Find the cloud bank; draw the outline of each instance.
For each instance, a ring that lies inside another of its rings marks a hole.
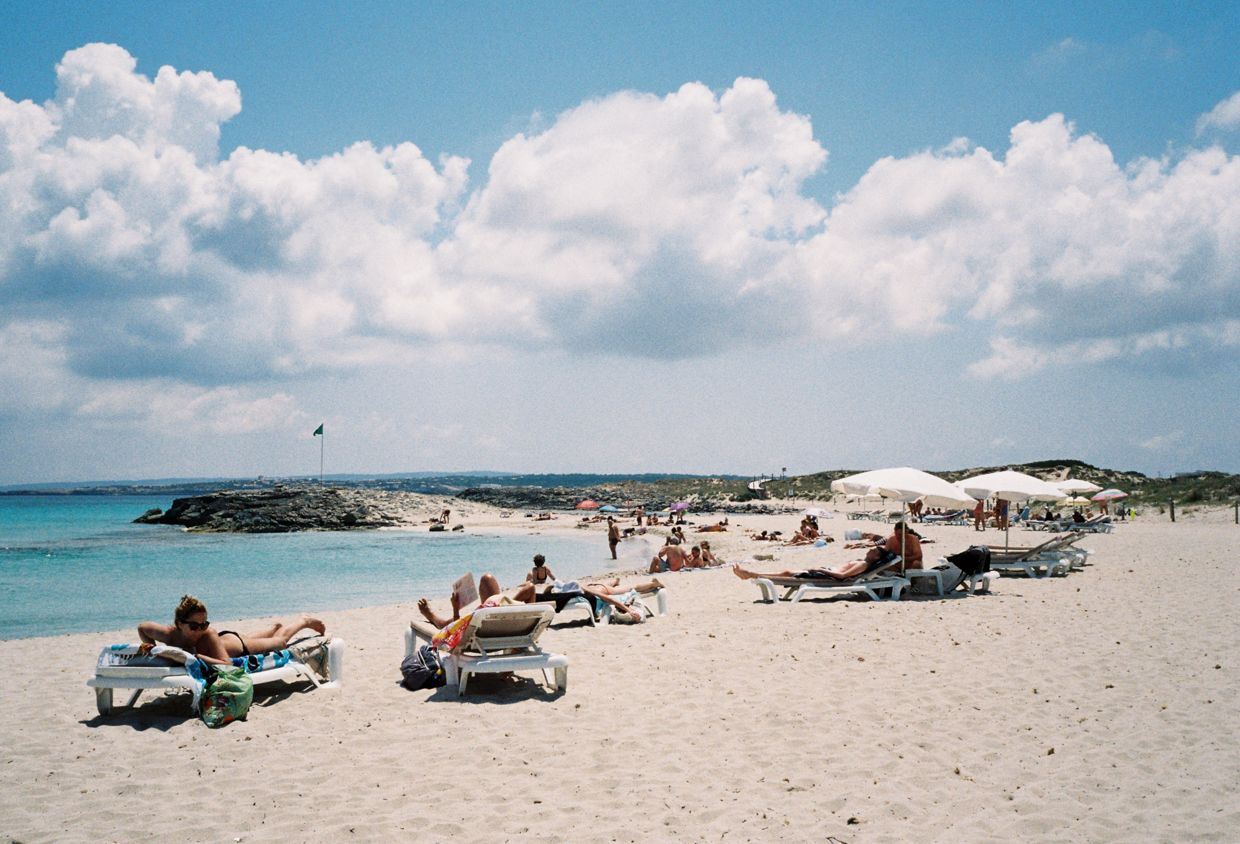
[[[68,53],[57,67],[57,95],[44,105],[0,99],[0,351],[10,363],[0,370],[6,395],[103,415],[137,389],[152,398],[174,384],[223,419],[254,426],[293,409],[286,393],[250,394],[248,385],[312,373],[420,359],[438,349],[543,351],[674,359],[794,339],[831,348],[890,336],[956,338],[975,377],[1021,377],[1045,367],[1116,361],[1184,370],[1206,365],[1240,345],[1240,162],[1217,147],[1190,150],[1176,158],[1117,164],[1105,144],[1057,115],[1013,127],[1008,150],[998,154],[959,139],[943,148],[877,161],[853,189],[824,205],[801,191],[828,159],[806,117],[782,111],[765,81],[741,78],[720,94],[693,83],[663,97],[623,91],[565,111],[544,130],[508,139],[489,163],[483,185],[470,185],[468,160],[450,155],[430,162],[412,142],[379,149],[364,141],[317,161],[242,146],[220,159],[220,126],[242,108],[233,82],[165,67],[149,80],[120,46],[93,44]],[[1238,94],[1202,118],[1203,126],[1234,127]]]

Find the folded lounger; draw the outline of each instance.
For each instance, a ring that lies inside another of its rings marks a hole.
[[[899,600],[901,591],[911,586],[908,578],[888,573],[889,568],[900,563],[899,556],[877,564],[875,569],[849,579],[795,577],[791,578],[776,577],[754,578],[752,582],[757,584],[762,594],[762,600],[768,603],[774,603],[778,600],[776,586],[786,589],[781,599],[797,602],[808,596],[821,596],[835,594],[864,594],[876,601],[887,600]],[[889,597],[884,597],[880,592],[887,592]]]
[[[952,513],[922,516],[921,522],[928,524],[939,524],[962,525],[967,524],[971,514],[964,510],[957,510]]]
[[[86,684],[95,689],[97,710],[106,717],[118,709],[133,707],[144,690],[195,689],[196,682],[184,665],[156,657],[118,653],[119,648],[105,648],[100,654],[93,677]],[[334,638],[326,643],[327,653],[326,664],[327,682],[320,682],[312,667],[293,659],[281,666],[249,673],[255,685],[276,681],[308,679],[318,688],[339,688],[343,683],[344,640]],[[113,703],[113,689],[129,689],[132,693],[124,707],[116,707]],[[161,649],[175,651],[180,649]]]
[[[458,686],[458,695],[464,693],[470,675],[478,673],[496,673],[529,670],[541,670],[548,685],[561,692],[566,690],[569,659],[563,655],[547,653],[539,647],[537,640],[555,616],[554,608],[546,604],[486,607],[475,610],[455,647],[448,651],[441,651],[448,686]],[[418,647],[419,639],[429,644],[437,631],[433,626],[421,620],[413,620],[405,633],[405,655],[412,654]],[[554,682],[547,672],[554,669]]]
[[[1071,524],[1067,527],[1073,531],[1080,532],[1103,533],[1112,533],[1113,525],[1110,515],[1098,515],[1084,522]]]
[[[1033,578],[1065,574],[1083,567],[1090,551],[1071,546],[1082,537],[1081,533],[1068,533],[1051,539],[1032,548],[1003,548],[991,545],[991,566],[993,570],[1011,573],[1022,572],[1029,577]]]

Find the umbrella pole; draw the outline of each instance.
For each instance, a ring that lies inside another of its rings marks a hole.
[[[1010,550],[1010,531],[1011,515],[1010,511],[1012,506],[1012,502],[1008,502],[1009,509],[1005,523],[1005,554]]]
[[[902,502],[902,522],[904,526],[901,532],[901,576],[905,576],[905,567],[906,533],[908,528],[907,521],[907,502]]]

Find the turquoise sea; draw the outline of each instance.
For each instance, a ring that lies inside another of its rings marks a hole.
[[[196,594],[210,609],[212,619],[225,620],[400,603],[422,597],[446,597],[451,583],[466,571],[494,573],[503,586],[523,581],[534,553],[544,553],[557,577],[571,579],[606,570],[611,563],[603,537],[496,535],[402,531],[317,532],[263,535],[192,534],[175,527],[130,524],[150,507],[168,508],[171,499],[134,496],[34,496],[0,496],[0,639],[6,639],[133,628],[142,620],[167,620],[183,593]]]

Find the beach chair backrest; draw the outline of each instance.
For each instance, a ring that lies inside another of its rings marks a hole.
[[[489,607],[475,611],[457,649],[462,651],[473,648],[483,651],[529,647],[536,645],[537,639],[554,618],[554,607],[545,604],[541,605]]]

